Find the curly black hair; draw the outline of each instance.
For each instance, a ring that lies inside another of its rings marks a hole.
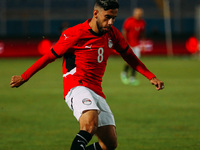
[[[111,9],[118,9],[119,7],[118,1],[116,0],[96,0],[95,6],[99,6],[105,10],[105,11]]]

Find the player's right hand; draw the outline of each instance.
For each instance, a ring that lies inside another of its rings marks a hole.
[[[18,87],[22,85],[25,81],[24,80],[21,76],[15,75],[13,76],[12,76],[10,84],[11,88]]]
[[[151,84],[156,86],[156,88],[158,91],[164,89],[164,82],[160,80],[155,77],[150,80]]]

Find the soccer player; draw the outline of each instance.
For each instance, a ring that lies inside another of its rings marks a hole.
[[[144,20],[142,19],[143,15],[143,9],[139,8],[135,8],[133,11],[133,16],[130,17],[126,19],[123,25],[122,32],[123,37],[126,39],[132,50],[139,59],[141,55],[141,53],[140,40],[144,40],[145,36],[145,28],[146,24]],[[139,81],[136,78],[136,70],[133,68],[132,68],[126,63],[122,72],[121,73],[121,79],[124,84],[128,84],[130,83],[132,85],[139,85]],[[130,68],[132,70],[130,77],[128,76],[128,72]],[[144,45],[143,47],[144,48]]]
[[[60,37],[59,41],[52,47],[51,51],[43,56],[38,60],[27,70],[20,76],[13,76],[10,83],[11,87],[18,87],[30,79],[31,76],[57,58],[63,57],[63,74],[64,94],[65,100],[71,110],[72,110],[75,117],[78,121],[80,125],[80,130],[74,139],[71,146],[71,150],[114,150],[117,146],[116,126],[115,124],[114,117],[105,99],[105,95],[103,94],[101,84],[106,65],[107,59],[114,48],[133,68],[134,68],[150,80],[151,84],[154,84],[158,90],[164,89],[164,83],[155,77],[156,76],[148,70],[145,66],[135,55],[119,31],[113,25],[118,12],[119,6],[117,0],[96,0],[93,13],[93,18],[87,20],[83,23],[79,24],[64,31]],[[98,137],[98,142],[88,146],[87,145],[94,134]]]

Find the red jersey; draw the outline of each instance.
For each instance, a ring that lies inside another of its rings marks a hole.
[[[121,41],[120,46],[116,48],[119,50],[125,50],[128,45],[125,40],[121,40],[119,34],[119,32],[114,26],[110,31],[103,35],[99,35],[92,31],[89,25],[90,20],[87,20],[85,23],[77,25],[64,31],[61,36],[58,42],[53,46],[52,51],[58,56],[64,56],[63,67],[63,73],[64,91],[65,96],[69,90],[74,87],[80,85],[85,86],[91,89],[98,94],[104,97],[101,86],[102,78],[104,74],[108,57],[113,50],[114,46],[116,42]]]
[[[134,19],[136,18],[130,17],[127,19],[126,19],[123,25],[123,28],[126,32],[126,37],[127,41],[131,47],[135,47],[135,46],[139,45],[139,40],[141,32],[143,32],[145,28],[146,24],[144,20],[141,19],[139,20]]]
[[[64,97],[68,93],[71,88],[78,86],[83,86],[87,87],[92,90],[99,95],[105,98],[105,96],[102,91],[101,82],[106,68],[107,60],[113,49],[122,54],[122,56],[127,62],[131,61],[130,64],[138,70],[149,79],[155,76],[146,69],[146,68],[137,58],[132,52],[129,47],[126,41],[121,34],[119,30],[113,27],[106,33],[101,35],[96,33],[91,29],[89,25],[90,19],[85,22],[76,26],[69,28],[63,32],[59,40],[53,47],[49,53],[45,55],[40,59],[22,75],[23,80],[28,80],[32,75],[42,68],[47,64],[55,59],[63,56],[63,77],[64,93]],[[126,59],[126,54],[126,52],[128,56]],[[133,56],[130,58],[128,57]]]

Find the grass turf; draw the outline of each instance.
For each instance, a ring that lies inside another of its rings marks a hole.
[[[139,86],[135,87],[128,85],[123,85],[120,80],[119,76],[125,62],[120,58],[117,57],[109,59],[105,75],[103,79],[103,90],[107,97],[107,101],[113,112],[116,120],[118,139],[118,150],[200,150],[200,102],[199,104],[200,96],[200,76],[199,61],[188,57],[176,57],[172,58],[158,57],[144,57],[142,60],[150,70],[165,82],[165,90],[158,92],[149,82],[146,78],[138,74],[138,78],[141,82]],[[12,89],[8,86],[12,75],[24,73],[23,72],[38,59],[34,58],[14,59],[0,59],[0,60],[0,150],[59,150],[69,149],[72,141],[75,135],[79,130],[79,126],[68,107],[63,100],[62,89],[62,60],[57,60],[39,72],[20,88]],[[95,137],[90,143],[97,141]]]

